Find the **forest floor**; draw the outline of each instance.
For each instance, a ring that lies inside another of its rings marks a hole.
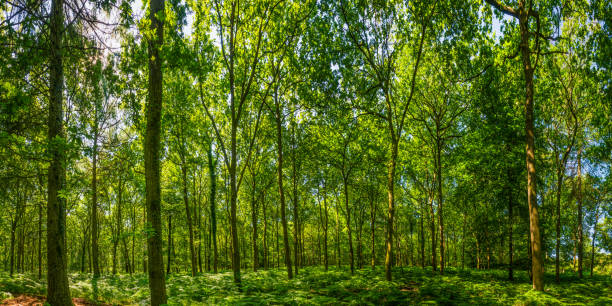
[[[442,304],[489,305],[493,304],[514,305],[550,305],[563,304],[612,305],[612,277],[608,275],[598,275],[580,280],[573,272],[562,275],[561,284],[554,284],[554,275],[547,274],[547,284],[544,293],[532,292],[526,271],[515,271],[515,281],[507,281],[507,271],[499,270],[482,271],[447,268],[444,276],[431,273],[431,267],[425,270],[414,267],[395,268],[393,272],[394,282],[384,281],[384,269],[378,266],[374,272],[369,268],[356,271],[352,277],[347,268],[339,269],[335,267],[326,272],[320,267],[308,267],[300,270],[298,276],[292,280],[286,280],[286,271],[281,269],[244,273],[241,291],[233,284],[231,272],[225,272],[214,275],[206,273],[193,277],[185,274],[171,274],[167,279],[168,305],[208,305],[212,304],[251,305],[267,304],[322,305],[352,304],[365,305],[392,304]],[[92,305],[91,301],[114,305],[147,305],[149,292],[146,274],[103,276],[94,281],[89,274],[70,274],[71,294],[80,305]],[[5,273],[0,273],[0,305],[38,305],[35,301],[41,301],[45,291],[45,283],[32,276],[21,274],[10,277]],[[24,304],[15,299],[23,299],[29,303]]]

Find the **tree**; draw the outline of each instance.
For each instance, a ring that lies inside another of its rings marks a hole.
[[[146,128],[144,144],[144,157],[145,163],[147,223],[148,228],[147,237],[149,285],[151,296],[151,304],[155,306],[165,304],[167,300],[162,252],[161,198],[160,175],[160,142],[162,107],[162,87],[163,83],[162,64],[160,49],[163,43],[163,26],[164,0],[151,0],[149,10],[150,26],[148,34],[149,71],[148,92],[146,111]]]

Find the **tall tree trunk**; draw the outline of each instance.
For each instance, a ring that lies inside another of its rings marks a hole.
[[[595,217],[595,221],[593,226],[592,243],[591,258],[590,275],[592,278],[595,263],[594,258],[595,251],[595,247],[596,233],[599,216],[598,208],[596,207]]]
[[[43,223],[42,214],[42,208],[43,204],[39,202],[38,209],[38,255],[38,279],[42,279],[42,221]]]
[[[435,216],[433,208],[433,199],[431,195],[430,194],[428,201],[429,201],[430,211],[430,227],[432,243],[431,248],[432,258],[431,256],[432,267],[432,271],[436,271],[436,242],[435,221]]]
[[[299,203],[297,189],[297,178],[296,161],[296,157],[295,146],[292,150],[292,168],[293,198],[293,208],[294,230],[294,255],[295,275],[298,275],[298,269],[300,265],[299,236],[298,237],[300,224],[299,215]],[[294,124],[292,124],[292,138],[295,142],[295,131]]]
[[[262,195],[262,199],[263,229],[263,259],[264,269],[268,270],[269,266],[269,255],[267,233],[268,231],[267,212],[266,200],[265,195],[266,197],[265,191]]]
[[[252,229],[252,241],[253,247],[252,245],[253,257],[253,271],[256,272],[259,265],[258,255],[257,238],[258,233],[257,230],[257,211],[258,209],[256,201],[256,180],[253,176],[253,186],[251,204]]]
[[[171,261],[172,255],[172,216],[170,213],[168,216],[168,227],[167,248],[167,262],[166,273],[168,276],[171,272],[171,265],[172,259]]]
[[[348,182],[348,178],[344,177],[344,184],[345,206],[346,214],[347,230],[348,242],[349,246],[350,266],[351,274],[354,274],[354,254],[352,240],[351,219],[351,213],[349,205]]]
[[[393,243],[393,226],[395,210],[394,199],[395,175],[396,165],[398,153],[398,140],[396,137],[392,123],[391,114],[390,112],[388,122],[390,127],[391,137],[391,147],[390,158],[388,166],[388,175],[387,179],[388,195],[388,205],[387,228],[386,246],[385,269],[385,277],[387,281],[392,281],[392,275]],[[389,95],[387,94],[387,100],[389,99]]]
[[[578,175],[578,185],[577,196],[578,200],[577,211],[578,221],[577,219],[578,227],[578,266],[579,278],[583,278],[583,256],[584,251],[583,244],[584,246],[583,237],[583,227],[582,204],[582,186],[581,163],[581,159],[582,147],[580,147],[578,151],[578,157],[577,155],[578,163],[578,169],[577,167]]]
[[[47,139],[49,143],[48,152],[51,157],[50,165],[48,169],[47,200],[47,302],[52,305],[72,305],[68,283],[65,241],[66,215],[66,198],[60,195],[60,191],[64,190],[66,175],[66,153],[62,143],[65,138],[63,123],[63,88],[64,82],[63,67],[62,38],[64,30],[64,23],[63,0],[52,0],[51,7],[50,24],[49,90],[50,88],[49,103],[48,134]]]
[[[371,242],[371,266],[374,271],[375,268],[376,261],[375,234],[375,218],[376,214],[374,200],[374,195],[371,195],[370,202],[370,220]]]
[[[97,193],[97,157],[98,127],[97,123],[98,117],[98,110],[96,105],[94,112],[95,121],[94,125],[93,151],[92,156],[92,200],[90,216],[91,220],[91,249],[93,269],[93,276],[95,278],[100,276],[99,259],[98,234]],[[116,254],[116,245],[114,245],[113,256]]]
[[[328,210],[326,198],[327,192],[326,194],[326,189],[324,189],[323,199],[324,207],[324,242],[323,246],[324,250],[324,259],[325,271],[328,271],[329,260],[328,255]]]
[[[444,263],[445,265],[444,256],[444,250],[445,252],[444,245],[445,240],[444,237],[443,211],[443,200],[442,179],[442,175],[441,152],[443,143],[440,139],[440,135],[438,135],[436,150],[437,181],[438,211],[438,218],[440,233],[440,274],[444,274]],[[439,132],[439,125],[436,129],[437,132]]]
[[[216,163],[213,159],[212,148],[212,140],[208,147],[208,162],[210,181],[210,217],[211,223],[210,227],[211,233],[211,238],[213,246],[213,272],[216,274],[218,271],[218,257],[217,234],[216,204]]]
[[[513,236],[512,238],[513,232],[513,197],[512,193],[511,188],[508,188],[508,198],[509,220],[508,224],[509,236],[509,242],[508,244],[509,254],[508,277],[511,282],[514,279],[513,276]]]
[[[280,109],[280,103],[278,100],[277,94],[275,91],[275,110],[277,144],[277,158],[278,156],[277,166],[278,186],[279,190],[281,223],[283,228],[283,238],[285,257],[285,264],[287,268],[288,278],[293,279],[293,273],[291,259],[291,252],[289,244],[286,214],[286,203],[283,184],[283,175],[282,171],[283,167],[283,159],[282,130],[281,123],[282,117]]]
[[[183,187],[183,199],[185,207],[187,221],[189,234],[189,247],[191,258],[191,272],[192,276],[195,276],[197,269],[197,262],[194,244],[194,240],[193,225],[187,190],[187,169],[184,152],[181,155],[181,164]]]
[[[148,271],[151,305],[155,306],[166,304],[167,300],[163,260],[161,208],[160,165],[160,141],[163,85],[162,62],[159,50],[163,44],[163,21],[158,18],[159,14],[164,14],[164,0],[150,0],[149,16],[151,20],[150,29],[154,34],[149,40],[148,52],[149,56],[148,99],[146,109],[146,128],[144,146],[146,189],[147,226],[150,231],[147,237]]]
[[[525,121],[526,143],[526,161],[528,177],[527,182],[527,195],[529,211],[531,241],[532,255],[532,268],[533,278],[532,285],[534,290],[542,291],[544,286],[543,271],[542,245],[539,224],[538,207],[537,209],[536,185],[537,179],[535,165],[535,149],[534,106],[534,88],[533,79],[534,69],[531,63],[529,41],[530,34],[528,24],[529,11],[525,6],[525,0],[519,1],[519,24],[521,36],[521,41],[520,48],[524,74],[526,91],[525,100]]]

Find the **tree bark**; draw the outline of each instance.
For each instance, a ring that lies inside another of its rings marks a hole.
[[[351,218],[351,213],[349,205],[348,182],[348,178],[344,178],[344,186],[345,204],[346,214],[347,230],[348,242],[349,246],[350,266],[351,274],[354,274],[354,253],[352,241]]]
[[[391,150],[390,155],[391,155],[388,166],[388,175],[387,179],[388,195],[388,206],[386,247],[385,268],[385,277],[387,281],[392,281],[392,275],[393,243],[393,226],[395,210],[394,199],[395,175],[396,165],[398,153],[398,142],[393,128],[392,127],[391,113],[389,113],[389,121],[391,136]],[[388,100],[390,98],[386,95]]]
[[[578,200],[577,211],[578,221],[577,219],[578,227],[578,268],[579,278],[583,278],[583,257],[584,253],[583,230],[582,201],[582,186],[581,163],[581,159],[582,147],[580,147],[578,151],[577,159],[578,165],[577,170],[578,179],[577,196]]]
[[[282,131],[281,122],[282,118],[277,93],[275,93],[275,107],[276,115],[275,113],[277,144],[277,155],[278,159],[277,170],[280,204],[281,216],[281,220],[283,231],[283,238],[285,257],[285,264],[287,268],[288,278],[293,279],[293,273],[291,259],[291,252],[288,239],[288,232],[286,214],[286,203],[283,184],[283,175],[282,171],[283,167]]]
[[[215,163],[217,162],[213,161],[212,146],[212,142],[209,142],[208,151],[208,162],[210,181],[210,217],[211,223],[210,227],[211,233],[211,238],[213,246],[213,272],[216,274],[218,271],[218,257],[217,234],[216,204],[216,170]]]
[[[187,190],[187,169],[185,157],[185,151],[181,155],[181,166],[183,186],[183,199],[185,207],[187,221],[189,234],[189,247],[191,258],[191,272],[192,276],[195,276],[197,269],[197,261],[194,244],[194,240],[193,225]],[[180,144],[183,145],[183,143]]]
[[[147,239],[148,271],[151,305],[155,306],[166,304],[167,300],[162,251],[161,193],[160,182],[160,142],[163,86],[162,61],[159,52],[163,43],[163,21],[157,18],[159,14],[164,14],[164,0],[150,0],[149,16],[151,20],[150,29],[154,34],[149,38],[148,47],[149,58],[148,97],[146,108],[146,126],[144,146],[144,153],[145,165],[147,222],[148,232]]]
[[[49,145],[48,149],[51,160],[48,170],[47,199],[47,302],[52,305],[72,305],[68,283],[65,241],[66,215],[66,199],[64,193],[66,174],[66,155],[64,145],[66,139],[63,126],[63,88],[64,84],[63,65],[62,38],[64,30],[64,23],[63,0],[52,0],[50,20],[49,87],[50,91],[49,98],[48,139]]]

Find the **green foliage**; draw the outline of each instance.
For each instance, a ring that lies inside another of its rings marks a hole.
[[[347,269],[331,269],[328,273],[317,267],[303,268],[295,279],[287,281],[285,271],[281,269],[244,273],[240,289],[235,285],[230,271],[217,274],[199,274],[194,277],[184,274],[172,274],[167,278],[168,305],[260,305],[276,304],[291,305],[381,305],[416,304],[467,305],[608,305],[612,300],[612,281],[608,275],[596,275],[592,278],[581,280],[574,274],[563,274],[563,284],[547,286],[544,292],[532,291],[527,274],[523,271],[517,272],[515,281],[508,281],[504,270],[463,270],[448,268],[444,276],[432,275],[430,271],[419,268],[394,268],[394,282],[385,281],[381,268],[357,270],[353,277]],[[145,274],[106,276],[93,280],[89,274],[70,274],[71,294],[91,300],[116,305],[126,305],[147,304],[149,296],[147,279]],[[45,281],[38,281],[21,274],[11,278],[4,274],[0,275],[0,297],[5,299],[17,294],[45,294]]]

